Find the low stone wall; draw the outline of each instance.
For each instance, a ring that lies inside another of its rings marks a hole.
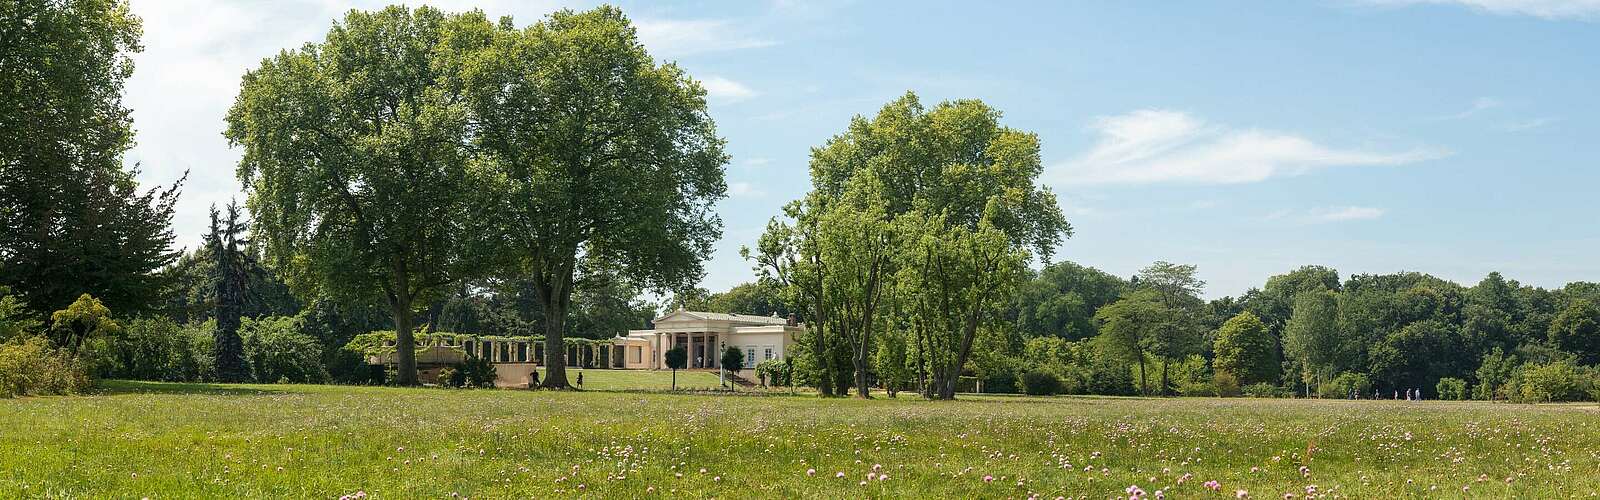
[[[526,388],[529,381],[528,377],[537,367],[537,363],[497,363],[493,365],[496,371],[496,378],[495,383],[496,387]]]

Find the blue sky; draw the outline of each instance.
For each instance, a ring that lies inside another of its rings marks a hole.
[[[1526,283],[1552,287],[1579,280],[1600,280],[1600,230],[1594,205],[1600,147],[1600,0],[1340,0],[1299,2],[1061,2],[976,4],[925,2],[622,2],[654,56],[678,62],[711,90],[711,111],[728,143],[730,197],[719,205],[726,227],[702,285],[714,291],[754,278],[737,249],[753,243],[767,219],[808,189],[808,151],[843,129],[848,121],[911,89],[927,102],[976,97],[1005,112],[1004,124],[1040,135],[1046,175],[1075,231],[1056,256],[1125,276],[1157,259],[1198,265],[1209,297],[1235,295],[1302,264],[1322,264],[1348,274],[1424,271],[1469,285],[1495,269]],[[208,205],[239,195],[232,171],[239,155],[219,135],[241,73],[277,50],[321,38],[331,20],[348,8],[376,8],[383,3],[314,1],[194,2],[134,0],[133,7],[146,21],[146,47],[127,92],[140,142],[128,159],[143,163],[146,182],[168,182],[186,168],[192,172],[176,222],[180,245],[198,243]],[[526,24],[563,4],[490,0],[479,2],[427,2],[451,11],[475,7]]]

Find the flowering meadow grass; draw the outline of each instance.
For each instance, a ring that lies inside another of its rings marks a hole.
[[[884,496],[1150,498],[1308,497],[1588,497],[1600,490],[1600,414],[1593,405],[1524,405],[1451,402],[979,397],[956,401],[821,399],[803,396],[416,389],[279,385],[203,385],[109,382],[101,395],[0,400],[0,498],[68,497],[527,498],[572,497],[880,497]]]

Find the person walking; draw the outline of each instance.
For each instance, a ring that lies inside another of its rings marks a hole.
[[[582,389],[584,384],[584,379],[583,372],[580,371],[578,374],[576,379],[579,389]]]
[[[539,373],[537,369],[535,369],[530,372],[529,377],[528,389],[536,388],[540,383],[539,378]]]

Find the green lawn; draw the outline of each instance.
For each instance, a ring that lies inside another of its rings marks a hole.
[[[1362,498],[1465,495],[1478,497],[1589,496],[1600,489],[1600,414],[1593,405],[1523,405],[1437,402],[995,397],[952,402],[633,392],[570,392],[253,385],[228,386],[108,382],[103,395],[0,400],[0,497],[266,497],[333,498],[358,492],[385,498],[445,497],[454,494],[477,498],[634,497],[652,494],[699,497],[818,497],[937,496],[941,497],[1116,496],[1133,484],[1150,493],[1165,488],[1169,498],[1231,496],[1240,488],[1258,499],[1304,493],[1311,484],[1320,493]],[[888,479],[865,481],[876,466]],[[1218,494],[1202,485],[1219,480]]]
[[[584,377],[584,389],[613,391],[622,390],[668,390],[672,388],[673,373],[668,371],[585,369],[568,369],[568,383],[576,385],[578,373],[582,373]],[[680,370],[676,372],[677,388],[691,390],[714,390],[720,387],[717,371]],[[747,378],[754,375],[749,371],[744,371]],[[541,380],[544,376],[544,369],[540,368]]]

